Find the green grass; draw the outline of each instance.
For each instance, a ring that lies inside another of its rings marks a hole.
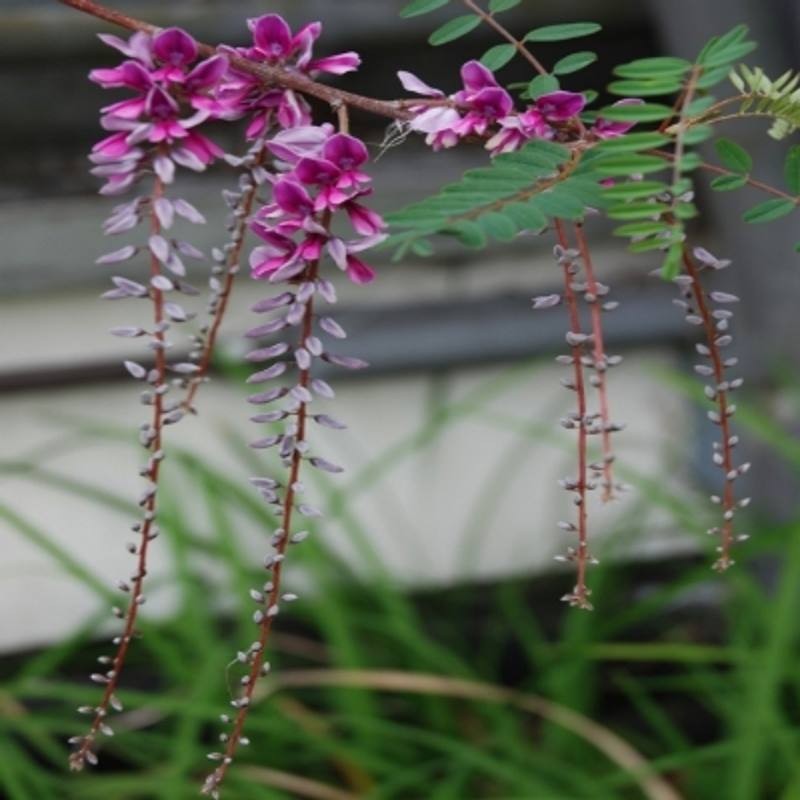
[[[654,567],[606,559],[593,575],[595,614],[567,613],[556,601],[570,577],[521,578],[408,594],[393,584],[350,500],[367,491],[381,491],[399,465],[467,421],[518,434],[494,467],[463,536],[465,566],[503,494],[508,469],[519,470],[545,446],[549,458],[570,440],[553,433],[545,421],[506,417],[492,410],[493,401],[528,377],[529,364],[479,386],[459,401],[435,395],[419,430],[398,440],[356,474],[334,482],[316,476],[331,519],[343,524],[367,568],[358,575],[315,534],[291,556],[313,590],[281,617],[270,658],[275,668],[248,720],[252,745],[243,752],[224,791],[225,800],[333,799],[392,800],[795,800],[800,797],[800,681],[797,613],[800,606],[800,521],[779,526],[752,524],[753,538],[739,555],[740,567],[722,579],[711,573],[704,555]],[[157,559],[169,556],[177,604],[168,618],[146,620],[125,674],[116,736],[105,741],[98,771],[76,775],[66,773],[66,738],[82,730],[75,706],[92,702],[98,691],[85,679],[103,646],[92,637],[110,602],[105,582],[26,518],[24,510],[0,507],[0,517],[97,598],[97,610],[79,631],[45,651],[0,661],[0,795],[11,800],[177,800],[196,797],[227,701],[226,669],[234,653],[253,636],[247,588],[263,579],[244,551],[242,521],[268,532],[276,522],[239,477],[178,448],[166,466]],[[614,553],[637,535],[642,510],[656,506],[671,517],[676,529],[698,535],[708,512],[696,493],[664,486],[656,477],[628,476],[642,498],[618,530]],[[131,501],[53,470],[44,449],[1,468],[119,513],[121,529],[130,513]],[[58,452],[95,438],[129,439],[128,432],[75,422]],[[755,436],[780,444],[780,430],[744,403],[742,419]],[[778,558],[781,570],[775,586],[757,579],[748,560]],[[219,439],[248,475],[254,455],[223,430]],[[199,530],[184,512],[187,481],[204,520]],[[800,470],[798,449],[785,443],[778,450]]]

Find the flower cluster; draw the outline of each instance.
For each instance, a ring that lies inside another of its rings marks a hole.
[[[159,474],[164,455],[162,440],[164,427],[178,422],[184,416],[180,401],[168,397],[174,384],[182,385],[198,368],[190,362],[169,363],[167,354],[172,345],[170,329],[195,317],[174,296],[199,293],[185,278],[187,270],[182,258],[204,258],[203,253],[188,242],[166,234],[179,218],[197,225],[206,222],[202,214],[185,199],[167,197],[164,186],[173,180],[176,162],[194,169],[204,169],[221,151],[194,128],[211,114],[196,110],[189,119],[182,117],[182,109],[212,95],[228,63],[224,57],[214,57],[193,66],[199,52],[196,42],[182,30],[171,29],[154,36],[137,32],[128,42],[109,35],[102,39],[131,58],[115,68],[93,70],[91,78],[106,88],[128,87],[136,90],[136,96],[103,108],[102,125],[116,132],[95,146],[91,158],[98,166],[92,171],[108,180],[100,192],[118,195],[147,173],[153,181],[148,193],[117,205],[103,226],[106,235],[126,234],[146,222],[148,231],[142,244],[128,244],[98,258],[100,265],[116,265],[145,252],[149,265],[147,277],[137,276],[137,280],[119,275],[112,277],[113,287],[103,295],[105,300],[143,300],[151,306],[151,322],[113,328],[112,335],[145,341],[149,352],[141,361],[125,360],[124,369],[142,386],[141,403],[148,408],[148,419],[140,427],[139,440],[148,457],[140,472],[145,484],[138,502],[141,514],[131,527],[137,538],[126,547],[136,562],[131,576],[117,585],[128,598],[126,609],[114,608],[114,614],[123,621],[123,632],[114,638],[114,656],[101,656],[102,671],[92,674],[92,680],[103,687],[103,695],[97,706],[82,706],[79,711],[93,717],[88,734],[72,738],[71,766],[76,770],[97,762],[95,747],[98,736],[114,734],[108,719],[110,711],[123,708],[116,694],[129,646],[136,635],[138,613],[145,600],[144,587],[149,547],[159,533],[157,515]]]
[[[361,170],[368,159],[367,149],[362,141],[348,134],[334,132],[332,125],[317,126],[303,126],[280,133],[266,144],[283,170],[274,176],[272,189],[273,199],[256,214],[252,229],[265,243],[253,251],[250,261],[253,277],[279,281],[297,277],[326,252],[354,283],[369,283],[374,277],[374,271],[356,255],[384,240],[386,224],[381,216],[359,202],[371,193],[370,177]],[[338,212],[345,212],[357,237],[346,239],[331,233],[331,219]]]
[[[136,95],[102,108],[101,127],[113,132],[95,145],[90,158],[97,166],[91,171],[107,181],[100,193],[117,194],[124,192],[147,168],[152,168],[164,183],[172,183],[176,164],[201,172],[224,152],[196,128],[216,115],[214,97],[228,68],[227,57],[217,55],[197,63],[199,48],[194,39],[181,29],[170,28],[154,36],[138,31],[127,41],[111,35],[100,35],[103,41],[129,57],[116,67],[92,70],[89,78],[105,88],[127,88]]]
[[[225,748],[208,756],[219,765],[206,779],[202,793],[219,798],[220,786],[239,746],[248,743],[242,732],[257,680],[270,669],[264,657],[272,625],[282,606],[297,599],[296,595],[282,591],[282,567],[289,547],[305,540],[309,531],[295,528],[297,517],[313,520],[323,513],[305,500],[301,472],[304,465],[330,473],[340,473],[343,468],[314,453],[308,434],[312,424],[339,430],[346,426],[316,406],[334,398],[335,392],[325,377],[332,368],[359,369],[368,366],[362,359],[330,352],[327,344],[346,338],[346,331],[331,315],[318,313],[320,305],[336,303],[334,284],[320,273],[325,254],[357,284],[372,280],[375,272],[355,255],[383,239],[384,220],[358,201],[368,193],[369,177],[362,170],[369,157],[364,143],[351,135],[336,132],[331,125],[297,127],[279,133],[265,144],[278,161],[279,172],[268,177],[272,184],[272,200],[258,211],[250,227],[266,243],[254,249],[250,259],[253,277],[282,285],[278,292],[256,304],[252,309],[268,318],[247,333],[249,339],[262,340],[246,359],[259,367],[247,382],[260,389],[247,400],[261,410],[250,419],[268,429],[250,445],[257,450],[276,452],[285,473],[284,478],[255,477],[250,480],[280,521],[271,538],[272,549],[265,559],[266,581],[249,592],[257,607],[252,618],[259,631],[256,639],[236,657],[243,668],[240,694],[231,702],[234,712],[221,719],[230,728],[219,737]],[[343,212],[360,238],[344,239],[331,232],[336,212]]]
[[[696,373],[709,381],[705,388],[706,397],[716,405],[716,409],[708,412],[709,420],[720,428],[720,440],[713,443],[713,463],[723,472],[723,490],[721,495],[712,495],[711,501],[722,508],[722,524],[709,529],[707,534],[719,537],[718,556],[712,568],[722,573],[735,563],[730,554],[734,544],[748,539],[748,534],[735,533],[734,525],[736,513],[750,504],[750,498],[736,500],[734,483],[751,469],[749,462],[736,466],[733,452],[739,442],[739,437],[731,432],[731,420],[737,409],[730,396],[743,385],[743,378],[729,378],[726,371],[736,366],[739,360],[734,356],[727,356],[723,353],[733,342],[730,327],[733,316],[731,306],[739,302],[739,298],[731,293],[720,291],[706,292],[701,283],[702,271],[720,271],[732,263],[726,259],[719,259],[702,247],[693,250],[693,259],[686,250],[684,256],[685,273],[674,278],[682,296],[674,301],[684,312],[687,323],[703,329],[706,341],[694,345],[703,361],[694,367]]]
[[[223,247],[211,250],[215,262],[209,284],[208,323],[201,326],[194,339],[194,349],[191,355],[198,365],[198,372],[192,377],[184,407],[192,410],[194,397],[210,365],[213,351],[235,278],[239,272],[245,236],[250,225],[257,192],[270,178],[266,166],[272,158],[267,146],[268,138],[275,128],[293,131],[294,138],[311,124],[310,106],[303,97],[292,90],[277,86],[267,86],[256,75],[237,69],[233,62],[216,92],[197,101],[200,106],[225,119],[249,118],[246,130],[249,147],[243,156],[226,155],[226,162],[240,170],[237,188],[223,191],[223,198],[230,211],[226,223],[229,238]],[[318,59],[313,59],[312,48],[322,30],[321,22],[312,22],[294,34],[280,15],[270,14],[247,20],[253,37],[252,47],[226,48],[232,62],[243,57],[256,64],[263,64],[314,77],[321,73],[342,74],[356,69],[361,62],[358,54],[351,52]]]
[[[253,46],[229,50],[251,61],[281,68],[313,78],[323,73],[340,75],[356,70],[361,62],[359,55],[352,51],[316,59],[313,56],[313,47],[322,32],[322,24],[318,22],[309,23],[293,34],[288,24],[279,14],[270,14],[248,20],[248,25],[253,36]],[[251,115],[246,133],[248,140],[265,136],[275,120],[282,129],[304,126],[311,124],[311,111],[307,101],[295,91],[282,87],[265,87],[262,80],[250,73],[237,70],[234,64],[228,74],[220,98],[229,115]]]
[[[560,90],[541,95],[522,112],[516,111],[511,94],[499,85],[492,71],[478,61],[472,60],[461,67],[462,90],[448,97],[440,90],[429,86],[412,73],[405,71],[398,72],[398,76],[405,90],[429,98],[428,102],[410,106],[414,117],[410,123],[411,130],[426,134],[426,143],[435,150],[452,147],[467,137],[487,138],[486,147],[493,155],[517,150],[531,139],[557,139],[560,130],[567,130],[579,123],[578,117],[587,103],[583,94]],[[631,128],[631,124],[598,119],[589,134],[599,139],[611,138],[622,135]],[[640,102],[628,100],[620,103]]]

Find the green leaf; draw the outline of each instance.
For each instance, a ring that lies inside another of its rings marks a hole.
[[[657,221],[641,221],[620,226],[614,229],[614,235],[627,237],[650,236],[668,230],[669,226],[665,223]]]
[[[578,219],[584,216],[585,206],[581,201],[561,191],[556,187],[543,192],[532,199],[532,203],[540,210],[551,217],[558,217],[568,219]]]
[[[644,240],[631,243],[628,249],[633,253],[642,253],[666,248],[669,244],[670,240],[661,236],[656,236],[658,237],[644,239]]]
[[[605,140],[593,148],[593,152],[612,153],[634,152],[640,150],[656,148],[671,141],[670,137],[654,132],[637,132],[635,133],[630,133],[615,139]]]
[[[559,81],[554,75],[547,75],[540,75],[531,80],[528,86],[527,95],[534,100],[543,95],[559,90]]]
[[[683,242],[677,242],[672,245],[668,251],[662,266],[662,277],[666,280],[672,280],[679,275],[681,271],[681,267],[683,251]]]
[[[615,206],[608,210],[608,214],[609,218],[625,221],[626,220],[646,220],[658,217],[669,211],[669,207],[659,203],[650,203],[641,202],[637,203],[627,203]]]
[[[711,188],[716,191],[729,191],[741,188],[747,184],[747,175],[725,175],[716,178],[710,183]]]
[[[481,63],[493,72],[499,70],[507,64],[514,58],[516,51],[516,47],[512,44],[499,44],[489,49],[481,58]]]
[[[484,247],[487,242],[486,235],[479,225],[472,221],[462,220],[453,224],[443,231],[445,233],[454,233],[465,246],[478,249]]]
[[[746,25],[739,24],[723,35],[713,37],[704,45],[697,58],[697,63],[705,63],[707,58],[733,44],[740,42],[746,36],[748,29]]]
[[[411,251],[416,255],[422,257],[427,257],[433,254],[433,247],[429,241],[425,239],[419,239],[412,242],[410,246]]]
[[[676,218],[680,220],[685,220],[697,217],[699,212],[696,206],[692,203],[685,202],[683,203],[679,203],[675,206],[674,211]]]
[[[514,203],[504,208],[504,212],[517,226],[521,230],[539,231],[547,225],[547,216],[530,203]]]
[[[489,6],[489,11],[493,14],[501,13],[520,5],[522,0],[491,0]]]
[[[668,187],[666,183],[655,181],[631,181],[617,184],[603,189],[604,196],[613,201],[638,200],[668,191]]]
[[[515,238],[518,232],[518,229],[514,222],[507,216],[501,213],[495,212],[491,212],[481,217],[479,223],[485,232],[497,239],[501,241],[509,241]]]
[[[702,63],[706,71],[710,71],[716,68],[730,65],[732,62],[737,61],[757,48],[756,42],[742,42],[730,46],[713,54],[710,54]]]
[[[470,14],[457,17],[449,21],[433,32],[429,38],[429,43],[434,46],[438,46],[455,40],[465,35],[476,28],[480,23],[480,18],[474,14]]]
[[[618,66],[614,70],[614,74],[624,78],[641,79],[656,79],[677,78],[681,77],[691,69],[692,65],[688,60],[671,57],[653,57],[640,59]]]
[[[413,0],[400,11],[400,16],[408,18],[429,13],[447,4],[451,0]]]
[[[774,198],[761,203],[745,212],[743,216],[744,221],[752,224],[765,223],[780,218],[790,213],[796,208],[796,204],[791,200],[778,198]]]
[[[601,109],[599,113],[604,119],[619,121],[646,122],[663,120],[671,116],[673,112],[672,108],[663,104],[645,103],[637,105],[621,105],[611,106]]]
[[[697,125],[697,126],[689,129],[685,134],[683,138],[685,144],[688,145],[693,146],[703,142],[710,138],[714,135],[714,131],[712,125]]]
[[[800,145],[795,145],[788,151],[784,165],[784,173],[786,184],[792,194],[800,195]]]
[[[627,80],[615,81],[608,85],[608,90],[613,94],[628,97],[642,97],[668,95],[679,92],[683,86],[682,81],[671,79],[649,80],[629,79]]]
[[[531,31],[524,37],[524,41],[539,42],[549,42],[567,40],[587,36],[598,32],[603,28],[598,23],[582,22],[546,26],[535,29]]]
[[[681,172],[688,172],[697,169],[701,166],[702,161],[698,153],[692,152],[687,152],[683,154],[680,163],[679,168]]]
[[[554,65],[552,70],[555,75],[562,75],[574,73],[597,61],[598,57],[596,53],[589,51],[580,51],[567,56],[561,59]]]
[[[610,176],[631,175],[658,171],[666,169],[669,165],[666,160],[656,156],[652,156],[633,154],[623,154],[598,161],[595,168],[601,175]]]
[[[746,173],[752,169],[753,163],[752,159],[745,149],[735,142],[726,138],[719,138],[714,144],[717,154],[724,165],[735,172]]]
[[[705,111],[716,102],[715,98],[711,95],[703,97],[695,98],[684,110],[684,116],[689,117],[693,117],[698,115]]]
[[[706,70],[697,80],[696,85],[698,89],[709,89],[728,78],[730,71],[730,65],[726,64],[715,69]]]

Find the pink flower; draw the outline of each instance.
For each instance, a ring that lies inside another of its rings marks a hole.
[[[308,265],[319,260],[326,250],[354,282],[363,283],[373,279],[375,273],[355,255],[385,238],[386,224],[382,217],[359,201],[371,193],[365,186],[372,180],[362,169],[369,157],[367,149],[362,141],[348,134],[334,133],[332,125],[300,127],[282,131],[266,144],[283,162],[287,170],[272,179],[273,200],[258,211],[250,228],[267,243],[253,251],[251,259],[253,276],[273,280],[290,280],[304,271]],[[346,243],[330,233],[332,215],[341,210],[346,213],[354,229],[362,238]]]
[[[634,122],[628,122],[612,121],[601,118],[598,118],[590,132],[598,139],[609,139],[616,138],[623,135],[633,128],[637,124]],[[639,105],[643,103],[643,100],[636,98],[628,98],[615,102],[613,106],[620,106]]]
[[[251,273],[254,278],[269,278],[280,270],[296,265],[299,260],[298,247],[291,238],[278,234],[259,225],[255,224],[251,227],[255,233],[267,243],[252,250],[250,258]]]
[[[492,72],[478,61],[472,60],[463,65],[460,72],[464,89],[456,94],[453,98],[460,103],[469,103],[479,93],[486,89],[495,89],[500,88]]]
[[[195,65],[200,49],[190,34],[173,27],[154,36],[136,32],[128,42],[113,36],[101,36],[103,41],[131,58],[116,67],[94,70],[89,74],[92,80],[105,88],[125,88],[133,91],[134,95],[103,108],[102,127],[115,133],[94,145],[90,159],[98,165],[93,171],[107,180],[103,193],[116,193],[128,187],[149,158],[164,182],[172,181],[175,163],[200,171],[223,154],[221,149],[205,136],[193,129],[210,118],[223,115],[216,93],[229,65],[225,56],[215,56]],[[145,143],[160,146],[158,155],[141,147]]]
[[[535,101],[534,106],[548,121],[557,122],[565,121],[579,114],[586,105],[586,99],[582,94],[565,91],[556,91],[542,96]]]
[[[321,23],[315,22],[305,26],[293,35],[288,23],[278,14],[268,14],[247,21],[253,36],[253,46],[232,50],[248,58],[312,76],[322,73],[340,75],[356,70],[362,61],[356,52],[348,52],[313,60],[313,45],[322,32]],[[222,94],[230,115],[253,114],[246,132],[247,137],[251,139],[263,136],[274,120],[283,128],[311,125],[310,108],[306,100],[289,89],[265,88],[256,76],[232,68]]]
[[[188,66],[197,59],[199,51],[196,41],[186,32],[177,28],[169,28],[156,35],[153,40],[152,51],[154,57],[163,64],[153,75],[158,79],[162,79],[180,81],[186,73]]]
[[[473,135],[484,136],[498,120],[509,115],[513,108],[513,100],[507,91],[500,87],[491,71],[477,61],[470,61],[463,65],[461,72],[463,89],[450,97],[451,105],[432,106],[428,103],[410,107],[415,116],[410,123],[411,129],[426,134],[426,143],[437,150],[454,146],[459,140]],[[429,86],[412,73],[400,70],[398,77],[405,90],[431,98],[445,98],[443,91]]]
[[[386,234],[376,234],[360,240],[346,242],[337,238],[331,239],[328,248],[332,258],[339,268],[346,272],[351,281],[358,284],[365,284],[373,281],[377,273],[355,254],[375,246],[386,239]]]

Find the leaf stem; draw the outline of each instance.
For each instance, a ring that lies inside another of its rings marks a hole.
[[[499,22],[494,15],[481,8],[474,0],[463,0],[464,5],[480,17],[483,22],[492,28],[501,36],[514,46],[521,56],[523,56],[534,68],[541,75],[549,75],[548,71],[526,46],[523,42],[518,39]]]

